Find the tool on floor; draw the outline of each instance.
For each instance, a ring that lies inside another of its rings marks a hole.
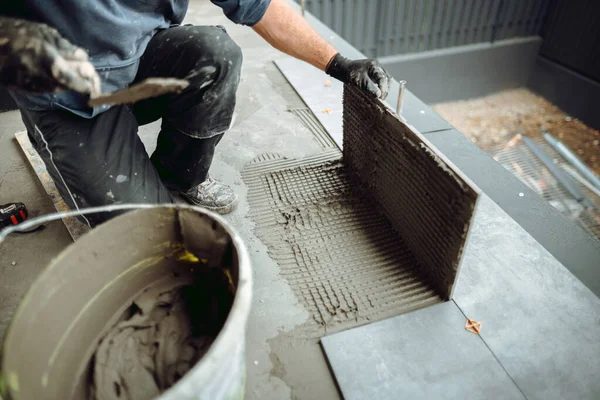
[[[28,217],[28,211],[24,203],[18,202],[10,203],[4,205],[0,205],[0,230],[23,223]],[[40,225],[32,229],[26,231],[20,230],[16,233],[25,234],[35,232],[44,229],[44,225]]]
[[[22,203],[16,202],[14,203],[10,203],[0,206],[0,229],[13,225],[17,225],[26,220],[28,216],[28,212],[26,206]]]

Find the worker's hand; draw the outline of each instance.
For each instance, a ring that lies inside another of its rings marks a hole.
[[[373,59],[351,60],[345,58],[338,53],[329,63],[326,69],[327,74],[345,83],[352,84],[365,91],[383,100],[388,96],[390,77],[378,61]]]
[[[54,29],[44,24],[2,17],[0,21],[0,82],[9,88],[34,93],[41,93],[58,92],[70,89],[82,93],[98,93],[100,89],[100,80],[93,66],[88,60],[88,55],[84,50],[75,46],[65,39]]]

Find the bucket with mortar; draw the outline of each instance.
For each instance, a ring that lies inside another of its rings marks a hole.
[[[111,211],[132,208],[141,208],[115,217],[86,234],[67,248],[48,265],[31,287],[17,310],[5,336],[1,358],[0,393],[4,399],[222,399],[243,398],[245,379],[245,329],[251,301],[251,272],[248,253],[238,234],[220,217],[200,208],[188,206],[136,206],[112,206]],[[87,212],[106,211],[98,207]]]

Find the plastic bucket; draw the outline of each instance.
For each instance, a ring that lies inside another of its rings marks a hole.
[[[243,399],[245,383],[245,330],[251,303],[251,270],[248,253],[238,234],[219,216],[197,207],[179,206],[152,206],[115,217],[86,234],[67,248],[48,265],[29,290],[16,312],[4,340],[1,359],[0,392],[5,399],[86,399],[101,392],[116,399],[123,398],[144,385],[131,379],[130,366],[140,361],[128,358],[128,351],[122,350],[124,359],[106,368],[102,386],[95,381],[96,373],[104,368],[96,360],[115,360],[121,349],[106,347],[117,337],[114,330],[147,313],[160,322],[164,316],[183,315],[186,323],[165,324],[156,322],[155,331],[140,342],[139,336],[128,336],[119,343],[144,343],[159,334],[159,328],[172,326],[159,346],[153,341],[150,357],[161,358],[161,371],[171,371],[169,376],[176,381],[167,388],[161,388],[155,399]],[[158,302],[146,310],[139,299],[152,293],[164,296],[161,285],[168,287],[180,303]],[[180,344],[185,334],[202,335],[203,345]],[[185,363],[171,359],[164,352],[173,348],[185,355]],[[114,370],[123,372],[124,378],[111,376]],[[146,379],[157,371],[142,373]],[[106,353],[99,354],[103,342]]]

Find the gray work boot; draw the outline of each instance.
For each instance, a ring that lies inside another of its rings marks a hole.
[[[186,192],[179,193],[189,202],[220,214],[228,214],[233,210],[237,202],[238,197],[235,193],[232,188],[222,183],[215,180],[209,176],[204,182]]]

